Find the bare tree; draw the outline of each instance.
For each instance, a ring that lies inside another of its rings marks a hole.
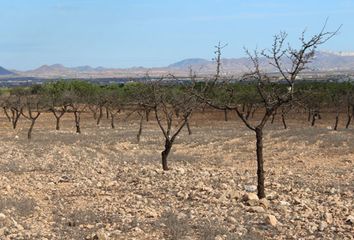
[[[304,70],[313,57],[318,46],[324,43],[337,34],[339,29],[333,32],[326,32],[326,23],[321,31],[307,40],[305,36],[305,32],[303,32],[300,38],[300,47],[297,49],[285,44],[288,35],[284,32],[274,36],[273,47],[269,50],[263,50],[260,54],[257,50],[251,53],[247,50],[246,51],[254,67],[252,71],[244,76],[242,80],[252,82],[256,89],[260,99],[260,103],[264,109],[260,120],[256,124],[248,119],[247,114],[239,104],[232,101],[221,104],[213,102],[211,99],[207,100],[210,105],[220,109],[234,110],[247,128],[253,131],[256,136],[257,175],[257,190],[259,198],[265,198],[264,177],[263,136],[263,131],[265,126],[272,115],[276,111],[282,106],[291,102],[296,98],[295,91],[295,83],[299,74]],[[281,84],[274,81],[271,76],[261,70],[260,55],[264,57],[279,73],[286,84]],[[221,54],[221,44],[216,47],[216,62],[217,64],[216,75],[212,81],[207,85],[206,90],[212,90],[214,86],[218,83],[220,78]],[[230,87],[227,91],[231,100],[234,96],[234,89]],[[203,99],[209,99],[204,96]]]
[[[79,103],[74,101],[68,104],[68,112],[72,112],[74,115],[74,119],[75,123],[76,133],[80,134],[81,132],[81,124],[80,126],[81,120],[81,112],[82,114],[85,110],[87,106],[87,105],[83,103]]]
[[[56,120],[56,130],[60,130],[60,121],[63,116],[67,111],[67,107],[69,106],[65,105],[64,106],[58,107],[53,107],[48,110],[51,112],[52,112]]]
[[[180,133],[183,128],[187,123],[196,105],[195,97],[183,86],[179,87],[168,85],[163,85],[162,80],[161,80],[151,85],[151,89],[152,108],[155,114],[155,118],[160,129],[164,137],[164,149],[161,153],[162,161],[162,166],[163,170],[169,170],[168,163],[168,157],[175,141],[177,137]]]
[[[105,92],[106,97],[105,95],[106,100],[105,101],[105,105],[106,113],[108,113],[108,117],[110,118],[110,124],[112,129],[116,128],[115,127],[115,119],[119,112],[120,114],[124,104],[124,100],[122,97],[122,93],[115,87],[110,88],[112,89],[107,89]]]
[[[23,107],[21,101],[21,96],[19,95],[11,95],[5,100],[3,108],[4,112],[8,119],[11,123],[13,129],[16,129],[19,118],[20,118]]]
[[[40,97],[38,96],[25,96],[26,100],[25,107],[27,111],[24,110],[20,112],[25,118],[31,121],[30,127],[29,127],[27,135],[28,140],[31,140],[32,136],[32,131],[36,121],[40,115],[42,110],[40,106]]]

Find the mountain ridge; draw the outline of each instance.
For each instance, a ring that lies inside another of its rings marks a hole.
[[[93,77],[97,78],[104,77],[135,77],[144,76],[147,74],[156,76],[170,73],[178,75],[188,75],[191,69],[198,74],[213,74],[215,71],[215,63],[214,61],[201,58],[189,58],[161,67],[148,68],[144,67],[116,68],[92,67],[88,65],[72,67],[66,67],[61,64],[43,65],[35,69],[27,71],[15,71],[15,73],[21,76],[51,78],[55,77],[72,78],[88,78]],[[354,71],[354,52],[341,52],[319,51],[308,65],[310,71]],[[222,66],[222,71],[226,74],[241,74],[249,71],[252,67],[252,63],[247,57],[241,57],[239,58],[224,58],[221,60]],[[269,64],[265,58],[260,58],[260,65],[263,70],[270,72],[277,70]]]

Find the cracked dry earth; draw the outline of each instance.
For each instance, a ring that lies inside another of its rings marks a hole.
[[[236,119],[227,122],[206,120],[205,116],[191,122],[193,134],[189,137],[186,130],[179,136],[168,161],[172,170],[164,173],[160,168],[160,155],[163,145],[162,136],[154,121],[146,122],[141,142],[137,143],[135,138],[138,127],[137,121],[117,122],[114,130],[110,129],[106,119],[99,128],[89,116],[83,117],[82,135],[74,134],[72,117],[68,114],[62,123],[62,130],[54,131],[54,120],[50,114],[41,116],[35,126],[31,143],[26,138],[26,129],[29,123],[21,119],[18,131],[13,131],[2,115],[0,129],[0,239],[100,239],[212,239],[353,239],[354,233],[354,133],[353,129],[331,131],[326,123],[312,128],[306,122],[290,120],[288,130],[283,130],[280,124],[269,125],[265,131],[264,149],[267,199],[259,200],[255,194],[256,175],[255,136]]]

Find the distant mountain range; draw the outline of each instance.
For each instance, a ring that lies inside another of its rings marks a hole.
[[[99,67],[95,68],[88,66],[70,67],[66,67],[60,64],[48,65],[44,65],[36,69],[27,71],[10,71],[0,67],[0,75],[14,75],[24,77],[55,78],[104,78],[137,77],[145,76],[148,72],[150,76],[158,76],[170,73],[180,76],[186,76],[191,69],[200,75],[207,75],[215,73],[215,62],[200,58],[189,58],[169,65],[165,67],[149,68],[140,67],[126,68],[109,68]],[[354,52],[325,52],[317,52],[312,62],[308,65],[309,71],[332,72],[349,71],[354,72]],[[237,75],[247,72],[253,66],[248,58],[226,58],[222,60],[222,70],[224,74]],[[264,71],[273,72],[275,71],[274,67],[269,64],[265,58],[260,58],[260,65]]]

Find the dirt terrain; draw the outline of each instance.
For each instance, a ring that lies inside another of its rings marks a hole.
[[[82,134],[75,134],[73,116],[65,115],[61,131],[55,131],[55,121],[51,114],[40,115],[34,129],[32,142],[26,139],[28,121],[21,119],[17,130],[13,131],[3,115],[0,119],[0,239],[100,239],[201,239],[205,240],[244,239],[354,239],[354,128],[331,131],[331,121],[321,120],[317,126],[311,128],[306,120],[291,119],[288,130],[283,130],[279,120],[267,126],[264,143],[267,200],[258,200],[255,194],[256,175],[255,136],[233,114],[228,122],[217,120],[211,121],[209,115],[201,116],[191,121],[193,134],[189,136],[186,128],[176,141],[169,159],[171,170],[163,173],[160,164],[160,153],[163,149],[163,139],[155,121],[145,122],[141,143],[136,142],[138,121],[117,121],[115,130],[110,129],[107,119],[98,128],[89,114],[82,119]]]

